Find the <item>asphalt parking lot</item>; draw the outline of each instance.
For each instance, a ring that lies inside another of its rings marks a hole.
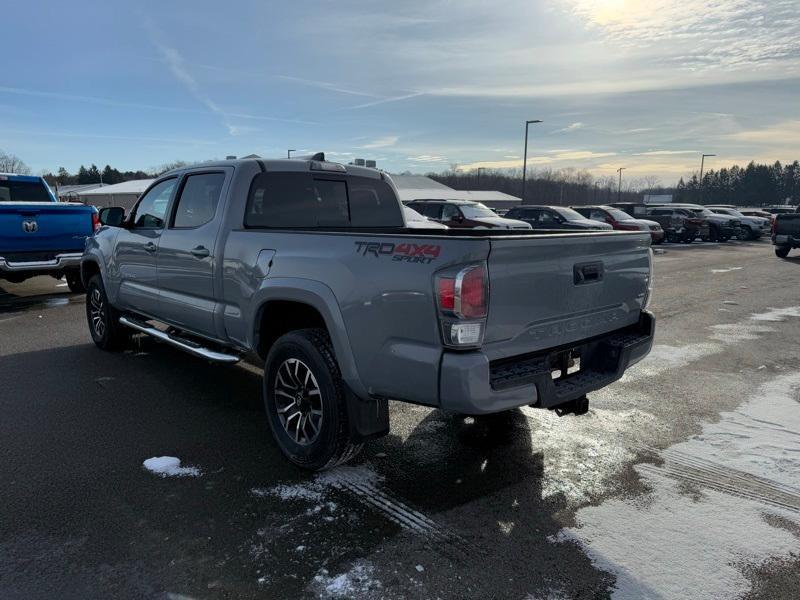
[[[0,511],[0,598],[254,598],[258,597],[477,598],[797,598],[800,584],[800,257],[779,260],[765,241],[668,247],[655,257],[656,289],[652,307],[659,321],[652,355],[612,386],[590,396],[590,412],[581,418],[528,409],[477,421],[409,405],[393,404],[391,435],[369,445],[353,464],[316,476],[298,471],[283,459],[272,442],[261,406],[259,369],[254,365],[214,366],[143,338],[125,353],[103,353],[90,342],[82,299],[47,277],[0,287]],[[143,460],[160,456],[177,456],[188,470],[163,478],[143,468]]]

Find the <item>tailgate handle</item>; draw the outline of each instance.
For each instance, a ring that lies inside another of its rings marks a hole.
[[[573,269],[575,285],[587,284],[602,281],[604,272],[604,266],[602,262],[594,262],[590,263],[575,264]]]

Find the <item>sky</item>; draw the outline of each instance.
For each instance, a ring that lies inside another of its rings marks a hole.
[[[796,0],[475,0],[408,0],[396,2],[346,0],[297,2],[176,0],[116,3],[83,0],[61,3],[28,0],[4,6],[3,54],[0,60],[0,149],[20,156],[35,172],[106,163],[120,169],[149,169],[174,160],[196,161],[253,153],[266,157],[284,157],[288,148],[303,152],[325,151],[332,160],[372,159],[391,172],[487,168],[520,168],[523,160],[525,120],[543,120],[530,126],[528,166],[537,169],[587,168],[595,176],[610,175],[623,166],[627,177],[657,177],[666,185],[699,169],[701,153],[717,154],[706,160],[706,168],[800,158],[800,3]]]

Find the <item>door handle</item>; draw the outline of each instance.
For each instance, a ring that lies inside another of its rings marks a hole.
[[[155,244],[151,242],[149,242],[143,245],[144,250],[150,253],[151,253],[155,252],[157,248]]]
[[[210,251],[206,248],[201,245],[191,249],[190,253],[197,258],[205,258],[210,256]]]

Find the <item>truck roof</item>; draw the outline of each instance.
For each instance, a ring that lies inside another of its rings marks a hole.
[[[159,177],[169,174],[177,174],[189,170],[206,167],[236,166],[240,165],[257,163],[269,171],[285,172],[290,171],[305,171],[336,172],[375,179],[381,179],[389,176],[383,170],[353,165],[347,165],[326,160],[323,153],[318,153],[310,156],[287,159],[264,159],[256,157],[249,157],[212,161],[182,167],[166,172]]]

